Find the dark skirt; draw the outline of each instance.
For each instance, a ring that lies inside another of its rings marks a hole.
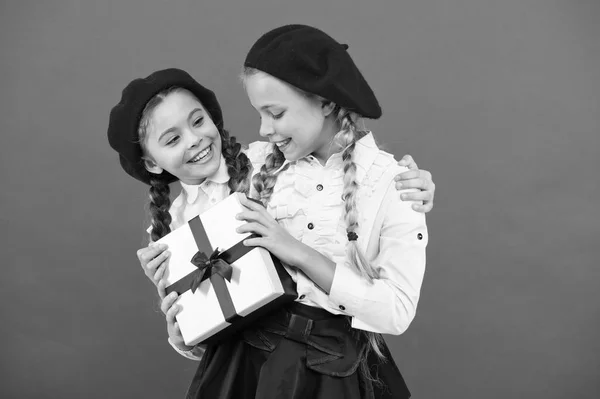
[[[264,318],[245,331],[218,345],[209,346],[203,356],[187,394],[187,399],[337,399],[360,399],[409,398],[410,394],[402,376],[392,358],[386,344],[382,345],[386,360],[382,361],[373,351],[369,351],[367,362],[372,376],[378,383],[364,377],[359,368],[361,360],[365,354],[367,345],[365,339],[357,339],[356,330],[351,329],[349,317],[332,314],[322,309],[295,303]]]

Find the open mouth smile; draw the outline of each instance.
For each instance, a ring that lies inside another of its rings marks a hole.
[[[212,143],[210,146],[205,149],[201,151],[188,161],[186,162],[192,164],[200,162],[205,159],[210,155],[212,154],[212,147],[213,149]]]

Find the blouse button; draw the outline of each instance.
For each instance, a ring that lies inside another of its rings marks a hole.
[[[339,309],[343,311],[345,310],[345,307],[343,305],[339,305]]]
[[[312,230],[314,228],[314,224],[312,223],[308,223],[307,227],[308,227],[309,230]]]
[[[422,233],[418,233],[417,236],[418,240],[422,240],[423,236]]]
[[[300,301],[301,300],[305,298],[305,295],[303,294],[299,296]]]
[[[322,191],[323,190],[323,186],[322,184],[318,184],[316,187],[316,188],[318,191]]]

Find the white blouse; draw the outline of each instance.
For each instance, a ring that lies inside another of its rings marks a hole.
[[[170,226],[171,230],[181,227],[191,219],[227,197],[231,193],[228,185],[229,177],[224,157],[221,157],[221,163],[218,169],[213,176],[207,177],[200,185],[190,185],[180,182],[182,189],[180,194],[173,202],[169,210],[172,218]]]
[[[298,301],[307,305],[320,307],[334,314],[350,315],[353,328],[389,334],[400,334],[407,329],[415,315],[425,268],[425,250],[428,240],[424,214],[413,210],[411,201],[401,201],[400,194],[408,190],[396,191],[393,177],[407,169],[398,165],[391,155],[379,150],[372,135],[368,134],[356,143],[354,158],[356,164],[359,189],[357,207],[359,216],[358,243],[369,262],[380,271],[380,278],[371,283],[365,280],[355,271],[346,258],[347,235],[343,214],[343,163],[340,153],[332,155],[323,167],[312,154],[291,163],[287,170],[280,172],[267,208],[269,213],[295,238],[318,251],[337,264],[329,296],[298,269],[285,266],[297,285]],[[173,203],[170,211],[172,218],[171,229],[175,229],[229,195],[227,169],[222,158],[222,165],[216,173],[200,185],[193,186],[182,184],[182,192]],[[250,144],[247,154],[253,165],[253,174],[258,173],[273,145],[265,142],[255,142]],[[185,353],[172,345],[183,356],[196,360],[201,358],[204,348],[200,345]]]
[[[312,154],[295,162],[286,161],[282,167],[290,163],[287,170],[280,172],[267,208],[270,214],[294,237],[337,263],[329,295],[316,286],[301,270],[285,267],[297,284],[298,301],[307,305],[320,307],[334,314],[343,314],[352,317],[352,327],[380,333],[401,334],[407,329],[415,315],[425,268],[425,253],[428,237],[424,214],[413,210],[410,202],[401,200],[399,195],[406,190],[396,191],[393,177],[407,169],[398,165],[391,155],[379,150],[372,135],[368,134],[356,143],[354,158],[357,168],[357,180],[359,184],[357,207],[359,216],[358,243],[370,264],[380,270],[380,278],[372,282],[366,281],[353,268],[346,256],[347,234],[343,214],[343,162],[341,153],[333,154],[323,167]],[[258,171],[272,147],[259,143],[252,143],[249,154],[254,166],[254,171]],[[361,236],[365,231],[361,226],[371,226],[375,218],[379,223],[372,231],[375,236]]]

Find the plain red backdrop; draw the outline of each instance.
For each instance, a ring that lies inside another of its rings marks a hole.
[[[286,23],[313,24],[346,44],[385,108],[383,120],[367,123],[388,150],[400,156],[410,152],[422,167],[431,170],[438,188],[434,211],[427,216],[431,239],[428,250],[428,267],[417,317],[404,336],[387,338],[415,398],[598,398],[600,365],[599,227],[598,212],[600,156],[600,4],[594,1],[494,0],[268,1],[22,1],[10,0],[0,5],[0,80],[2,255],[0,347],[1,396],[5,398],[181,398],[196,366],[171,351],[155,294],[136,261],[135,250],[144,243],[146,188],[123,173],[106,139],[107,116],[128,80],[171,66],[183,68],[217,93],[224,109],[226,126],[244,142],[257,139],[258,117],[248,102],[237,78],[245,53],[263,32]]]

